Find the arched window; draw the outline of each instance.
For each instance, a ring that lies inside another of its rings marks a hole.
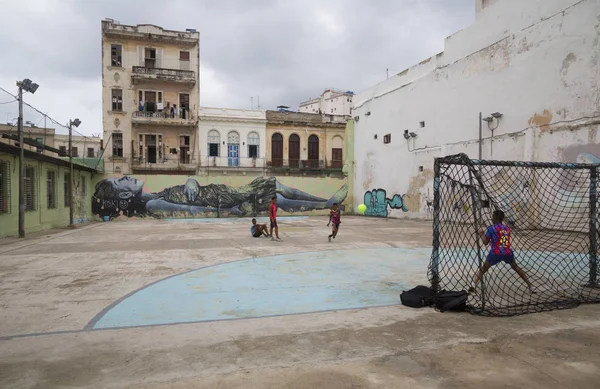
[[[294,168],[298,168],[300,159],[300,137],[296,134],[292,134],[289,138],[289,148],[288,152],[289,166]]]
[[[247,141],[248,147],[248,157],[253,158],[258,158],[259,156],[259,152],[260,138],[258,133],[254,132],[249,132]]]
[[[308,162],[310,168],[319,168],[319,140],[318,136],[314,135],[310,135],[308,139]]]
[[[271,142],[271,160],[272,166],[278,167],[283,165],[283,137],[280,133],[276,133],[272,135]]]
[[[239,166],[239,157],[240,137],[239,133],[235,131],[230,131],[227,136],[228,154],[228,166],[234,167]]]
[[[219,154],[220,146],[220,133],[216,130],[214,129],[208,132],[208,156],[211,157],[219,157],[220,153]]]

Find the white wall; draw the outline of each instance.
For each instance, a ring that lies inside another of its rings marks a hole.
[[[261,110],[252,110],[221,108],[215,108],[201,107],[199,111],[199,152],[202,167],[208,164],[212,165],[213,161],[208,159],[208,141],[207,137],[209,132],[214,129],[218,131],[220,135],[220,158],[216,159],[217,166],[227,166],[227,157],[228,153],[227,140],[227,136],[230,131],[236,131],[240,136],[240,166],[245,167],[251,167],[253,163],[248,154],[248,135],[252,132],[257,132],[260,138],[259,151],[259,157],[256,161],[256,167],[264,167],[267,153],[266,140],[266,112]]]
[[[465,152],[472,158],[478,158],[478,116],[481,111],[485,117],[496,111],[505,115],[492,125],[494,138],[487,124],[483,122],[483,159],[555,161],[577,159],[577,150],[600,150],[596,139],[597,119],[581,119],[566,129],[562,124],[545,125],[558,122],[600,115],[600,26],[600,2],[595,0],[528,0],[516,1],[498,0],[483,11],[476,24],[448,38],[445,51],[356,96],[353,116],[359,118],[355,125],[355,204],[363,203],[365,193],[384,188],[388,199],[395,194],[403,195],[407,212],[401,209],[389,209],[389,216],[425,216],[427,195],[432,196],[433,161],[435,157]],[[417,137],[408,141],[403,138],[404,129],[416,133]],[[391,134],[391,144],[383,144],[385,134]]]

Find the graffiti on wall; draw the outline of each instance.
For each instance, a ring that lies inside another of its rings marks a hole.
[[[408,212],[408,208],[404,205],[404,196],[395,194],[390,198],[387,197],[386,189],[373,189],[373,190],[365,192],[364,197],[364,203],[367,208],[365,215],[370,216],[387,217],[388,215],[389,209],[400,209],[404,212]]]
[[[223,216],[242,216],[266,213],[272,198],[276,196],[278,208],[289,213],[328,209],[335,203],[342,204],[347,197],[348,189],[345,183],[330,199],[324,199],[282,184],[274,177],[267,178],[259,177],[248,184],[237,188],[221,184],[200,185],[195,179],[189,178],[184,184],[168,187],[159,192],[153,193],[144,192],[144,181],[127,176],[119,178],[107,178],[97,183],[92,200],[92,211],[94,215],[112,218],[120,216],[135,217],[184,217],[197,216],[201,217],[214,215]]]

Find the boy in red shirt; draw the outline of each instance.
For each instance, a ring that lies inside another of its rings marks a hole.
[[[278,234],[278,227],[276,218],[277,204],[277,199],[275,195],[272,199],[272,202],[269,206],[270,229],[270,235],[273,241],[278,240],[276,241],[281,241]],[[273,237],[273,230],[275,230],[275,237]]]
[[[341,224],[341,214],[339,210],[338,209],[338,204],[334,203],[330,212],[329,221],[330,222],[326,225],[329,227],[331,223],[333,223],[332,232],[332,234],[328,236],[328,239],[330,243],[332,238],[335,239],[339,229],[339,225]]]

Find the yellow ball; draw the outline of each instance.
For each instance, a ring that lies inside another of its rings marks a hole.
[[[360,204],[358,207],[358,212],[362,214],[364,214],[366,212],[367,208],[365,204]]]

